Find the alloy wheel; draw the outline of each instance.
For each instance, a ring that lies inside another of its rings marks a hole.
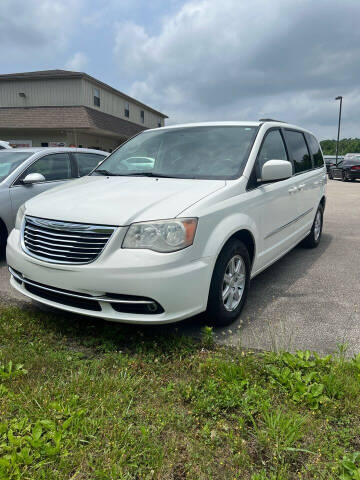
[[[316,214],[314,225],[314,236],[316,242],[319,238],[321,232],[322,220],[322,216],[320,210],[318,210]]]
[[[240,255],[235,255],[229,261],[225,270],[222,289],[222,298],[225,309],[230,312],[236,310],[240,303],[244,292],[246,280],[246,270],[244,261]]]

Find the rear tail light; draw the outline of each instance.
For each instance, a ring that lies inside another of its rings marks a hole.
[[[352,165],[351,170],[360,170],[360,165],[355,165],[357,166],[353,166]]]

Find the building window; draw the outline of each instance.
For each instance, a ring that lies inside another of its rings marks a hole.
[[[158,127],[162,127],[162,120],[159,116],[158,121]]]
[[[93,91],[93,97],[94,105],[98,107],[100,107],[100,90],[98,88],[94,88]]]
[[[144,123],[145,117],[144,110],[141,110],[140,113],[141,122]]]
[[[125,112],[124,110],[125,117],[128,117],[129,118],[130,111],[130,107],[128,102],[126,102],[125,105]]]

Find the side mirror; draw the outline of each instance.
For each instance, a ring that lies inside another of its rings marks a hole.
[[[44,176],[42,174],[38,173],[33,173],[26,175],[25,178],[24,178],[21,183],[26,185],[30,185],[36,183],[44,182],[46,180]]]
[[[261,182],[267,182],[281,180],[289,178],[292,176],[292,165],[289,161],[281,160],[270,160],[265,162],[262,168],[261,175]]]

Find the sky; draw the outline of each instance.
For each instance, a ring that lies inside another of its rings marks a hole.
[[[360,137],[360,29],[357,22],[360,17],[360,0],[105,0],[0,0],[0,74],[59,68],[85,72],[170,116],[167,124],[202,121],[277,119],[300,125],[314,132],[320,139],[336,138],[339,102],[333,98],[341,94],[344,98],[341,137]]]

